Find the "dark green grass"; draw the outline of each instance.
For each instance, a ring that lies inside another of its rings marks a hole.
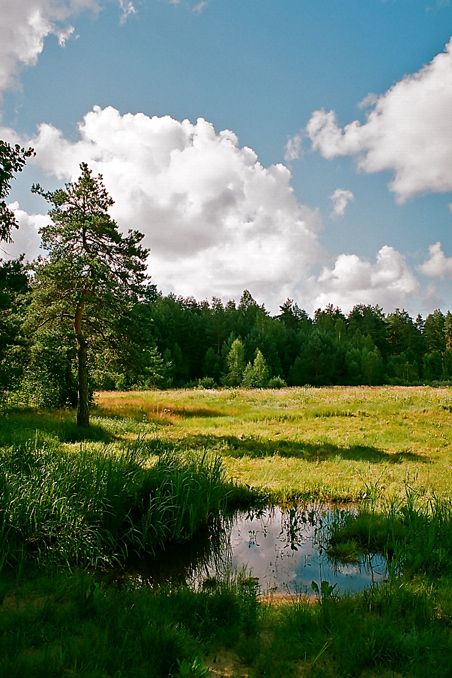
[[[118,676],[123,678],[179,676],[178,663],[186,660],[190,665],[199,652],[210,668],[215,666],[215,656],[229,652],[235,659],[236,671],[227,675],[276,678],[302,675],[307,678],[334,677],[406,676],[412,678],[449,678],[452,672],[451,598],[444,593],[451,590],[451,580],[442,580],[435,585],[420,576],[411,581],[400,579],[356,596],[326,596],[314,604],[302,598],[276,607],[259,601],[253,584],[247,579],[218,583],[195,592],[182,588],[154,591],[138,585],[105,585],[85,573],[78,573],[68,578],[60,574],[33,575],[28,583],[24,577],[18,582],[4,573],[0,590],[0,676],[35,678],[71,675],[86,678]]]
[[[336,556],[349,545],[351,551],[360,551],[379,552],[387,558],[389,576],[403,575],[411,578],[421,574],[433,581],[440,577],[452,577],[452,503],[450,499],[439,498],[434,495],[426,497],[406,485],[406,496],[404,500],[380,502],[376,505],[373,501],[365,502],[357,514],[345,511],[338,512],[332,525],[328,548],[330,555]]]
[[[125,560],[132,555],[140,556],[162,550],[167,543],[188,540],[234,499],[247,490],[238,488],[228,481],[219,457],[207,453],[187,452],[183,454],[164,453],[151,464],[141,456],[140,441],[120,452],[108,447],[98,449],[82,445],[78,451],[68,450],[51,440],[41,442],[36,439],[0,450],[0,566],[17,566],[25,558],[31,558],[41,565],[63,564],[69,567],[76,565],[106,565]]]
[[[310,605],[303,601],[276,609],[268,609],[266,624],[273,630],[266,647],[262,647],[253,664],[250,676],[264,676],[299,675],[314,677],[326,676],[349,677],[387,675],[402,675],[417,678],[445,678],[452,675],[452,639],[449,624],[436,614],[435,598],[427,587],[419,582],[415,585],[400,581],[397,586],[388,584],[355,597],[328,598],[315,605]],[[304,668],[300,675],[296,671],[296,666]]]
[[[74,419],[74,413],[70,410],[46,410],[38,411],[30,409],[6,409],[0,413],[0,447],[24,443],[38,435],[40,440],[49,439],[64,443],[70,443],[83,441],[108,443],[113,441],[115,437],[108,426],[104,426],[101,421],[93,421],[88,428],[79,427]]]
[[[73,675],[85,678],[112,676],[157,678],[178,675],[178,661],[186,660],[191,663],[201,647],[205,649],[220,645],[230,645],[256,629],[257,605],[254,592],[238,582],[219,585],[215,588],[195,593],[185,588],[169,591],[154,592],[137,587],[105,587],[84,574],[79,574],[68,580],[56,574],[47,581],[34,577],[28,587],[22,586],[22,593],[12,598],[4,597],[0,609],[0,675],[10,678],[34,678]]]

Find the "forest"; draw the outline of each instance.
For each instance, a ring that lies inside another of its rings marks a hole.
[[[126,340],[113,342],[112,337],[93,333],[89,339],[95,348],[88,357],[90,390],[139,389],[148,388],[241,386],[253,388],[313,385],[412,385],[448,382],[452,376],[452,314],[436,310],[424,319],[419,315],[415,320],[405,311],[398,309],[386,315],[379,306],[358,305],[347,315],[332,306],[317,310],[312,318],[291,299],[281,305],[279,314],[273,317],[245,289],[238,304],[231,300],[225,304],[215,298],[210,302],[159,293],[155,285],[148,284],[122,321],[127,324],[133,340],[125,350]],[[20,259],[0,262],[0,309],[2,329],[0,344],[0,390],[37,405],[57,406],[75,404],[77,397],[76,347],[71,327],[41,323],[43,309],[39,306],[32,266]]]

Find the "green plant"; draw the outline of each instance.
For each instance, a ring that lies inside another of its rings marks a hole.
[[[322,580],[320,586],[314,581],[311,582],[311,587],[315,594],[323,600],[327,599],[332,597],[335,590],[338,584],[331,585],[327,580]]]
[[[118,451],[111,447],[89,448],[85,443],[75,452],[62,449],[57,441],[42,441],[36,438],[0,451],[0,541],[2,548],[1,564],[14,566],[25,555],[43,565],[63,562],[66,566],[111,564],[123,560],[130,554],[154,553],[172,541],[187,541],[227,504],[231,488],[219,457],[206,452],[165,453],[154,463],[148,466],[139,455],[142,445],[131,446]]]
[[[178,668],[178,673],[172,673],[171,678],[206,678],[212,673],[205,665],[199,652],[190,663],[187,659],[177,660]]]

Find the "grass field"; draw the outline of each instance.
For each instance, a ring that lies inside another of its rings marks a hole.
[[[231,476],[251,485],[269,489],[282,500],[313,495],[332,500],[356,500],[378,481],[379,491],[390,497],[403,491],[405,479],[422,490],[448,496],[450,492],[452,448],[452,393],[447,389],[387,387],[336,387],[332,388],[300,388],[271,391],[228,390],[215,392],[194,390],[142,393],[103,393],[98,395],[95,422],[105,427],[105,417],[116,417],[116,434],[128,439],[139,433],[146,436],[150,450],[195,448],[210,449],[220,453]]]
[[[80,431],[73,423],[73,412],[5,409],[0,424],[1,533],[0,618],[0,676],[81,676],[88,678],[186,676],[256,676],[361,677],[449,677],[452,673],[452,516],[451,491],[452,393],[449,389],[386,387],[336,387],[274,390],[186,390],[97,394],[89,431]],[[259,597],[253,578],[241,576],[213,582],[199,593],[177,588],[151,591],[136,582],[100,577],[91,565],[164,547],[167,540],[187,539],[208,520],[207,513],[262,497],[282,502],[318,499],[358,502],[359,516],[339,521],[330,549],[345,553],[355,549],[377,549],[388,558],[389,582],[360,595],[337,597],[325,584],[315,603],[297,596],[276,606]]]

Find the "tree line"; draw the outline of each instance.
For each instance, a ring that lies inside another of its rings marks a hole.
[[[294,386],[409,384],[449,382],[452,378],[452,314],[436,310],[424,319],[419,315],[415,320],[404,309],[385,314],[379,306],[357,304],[348,315],[331,305],[310,315],[289,298],[273,316],[245,290],[238,303],[214,298],[210,302],[160,293],[145,272],[148,252],[142,245],[143,235],[135,230],[122,235],[108,211],[114,202],[105,189],[101,175],[95,177],[84,162],[78,180],[50,193],[37,184],[31,189],[48,201],[50,222],[40,232],[46,255],[26,264],[23,256],[13,261],[0,261],[0,394],[45,406],[77,405],[77,421],[82,426],[89,425],[89,401],[94,389],[107,389],[240,386],[255,388]],[[0,240],[11,241],[15,220],[5,201],[15,172],[20,171],[34,151],[0,142]]]
[[[172,295],[164,296],[155,291],[148,312],[155,345],[164,361],[166,386],[214,385],[259,387],[294,386],[352,385],[413,384],[449,381],[452,377],[452,313],[436,310],[424,319],[419,315],[415,320],[403,309],[385,315],[379,306],[356,305],[347,316],[331,305],[316,311],[312,318],[292,300],[287,299],[276,316],[272,316],[245,290],[238,304],[233,301],[224,304],[217,298],[210,303]]]

